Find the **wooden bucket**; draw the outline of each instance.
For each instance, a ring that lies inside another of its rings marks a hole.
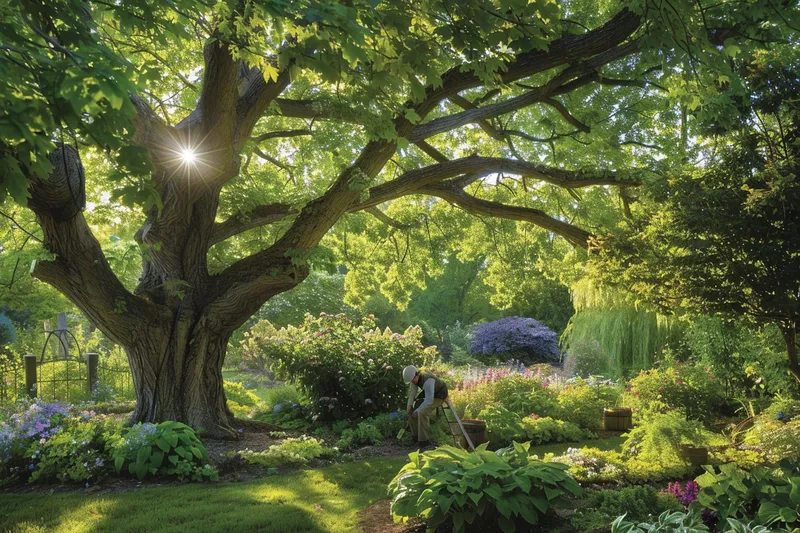
[[[682,445],[680,454],[682,458],[694,466],[701,466],[709,464],[709,451],[707,447],[697,447],[690,445]]]
[[[604,409],[603,416],[603,428],[607,431],[626,431],[632,429],[632,410],[629,408],[613,408],[611,409]]]
[[[486,423],[482,420],[476,420],[464,419],[462,423],[467,434],[475,447],[485,442],[486,442]],[[469,446],[462,435],[460,439],[461,448],[469,450]]]

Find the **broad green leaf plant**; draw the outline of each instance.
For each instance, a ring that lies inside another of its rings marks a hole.
[[[432,451],[409,453],[410,462],[403,467],[389,486],[392,514],[397,521],[417,516],[425,521],[429,531],[435,531],[438,526],[451,526],[455,533],[469,531],[471,526],[496,524],[505,533],[512,533],[520,523],[535,525],[546,515],[556,509],[564,506],[567,499],[581,495],[582,490],[576,481],[568,475],[566,465],[542,462],[529,456],[529,443],[521,444],[515,442],[512,447],[493,452],[487,450],[484,443],[472,453],[445,445]]]

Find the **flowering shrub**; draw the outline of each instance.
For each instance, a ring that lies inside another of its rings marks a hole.
[[[272,340],[276,346],[274,368],[278,375],[293,380],[310,401],[313,413],[323,419],[361,418],[394,409],[406,400],[407,390],[399,374],[403,367],[411,364],[420,367],[434,359],[435,348],[422,348],[422,329],[413,326],[401,334],[378,330],[373,320],[368,318],[356,323],[342,315],[325,315],[315,318],[308,315],[301,326],[282,329]]]
[[[546,378],[542,377],[541,369],[533,370],[523,368],[515,367],[488,368],[465,379],[449,393],[460,416],[474,417],[481,411],[491,406],[500,404],[512,411],[523,416],[535,413],[541,416],[546,416],[555,410],[557,403],[555,394]]]
[[[556,418],[571,422],[582,428],[592,431],[599,431],[602,427],[602,420],[603,410],[616,405],[620,397],[620,391],[616,386],[598,385],[593,386],[582,380],[577,381],[564,387],[558,394],[558,402],[559,408]]]
[[[107,470],[106,464],[109,458],[106,449],[107,442],[119,433],[121,424],[105,417],[96,417],[93,412],[86,411],[80,412],[72,406],[58,403],[50,404],[38,399],[29,404],[19,404],[22,410],[10,416],[7,422],[0,422],[0,483],[8,483],[27,479],[29,482],[58,480],[63,481],[96,482]]]
[[[467,523],[477,530],[513,532],[519,524],[538,524],[540,517],[565,506],[566,497],[582,495],[581,487],[566,472],[567,466],[554,463],[545,463],[529,457],[529,446],[515,443],[513,448],[492,452],[482,444],[473,453],[447,446],[429,452],[409,454],[410,462],[403,467],[389,485],[389,492],[392,499],[391,512],[396,519],[423,517],[430,532],[442,526],[456,533],[464,533]]]
[[[486,356],[497,357],[504,359],[517,358],[527,363],[537,362],[560,363],[560,354],[558,346],[556,333],[532,318],[512,317],[507,317],[491,322],[480,324],[474,327],[471,348],[472,352]]]
[[[326,457],[334,457],[339,453],[337,448],[327,448],[322,441],[311,437],[303,436],[298,438],[290,438],[277,445],[271,445],[267,451],[255,452],[248,449],[237,453],[248,463],[270,467],[276,467],[283,464],[304,464],[311,460]]]
[[[693,481],[690,481],[685,484],[685,487],[681,486],[680,482],[670,482],[664,492],[675,496],[683,506],[687,507],[697,499],[700,488],[697,482]]]
[[[728,406],[729,401],[725,398],[724,389],[709,368],[687,364],[673,367],[643,371],[630,381],[625,397],[626,404],[644,411],[665,412],[677,409],[683,410],[688,418],[699,420],[706,420],[717,415]]]
[[[278,334],[278,330],[267,320],[260,320],[243,333],[243,339],[239,341],[240,346],[239,350],[235,350],[236,355],[240,355],[240,365],[244,368],[256,369],[264,372],[268,372],[273,362],[273,357],[275,349],[275,344],[269,340]],[[235,356],[230,359],[234,360]]]
[[[163,422],[158,424],[146,423],[139,423],[129,428],[113,444],[112,454],[115,468],[118,473],[127,465],[128,472],[142,479],[150,475],[160,474],[174,476],[181,480],[189,478],[196,481],[204,479],[217,479],[217,472],[208,462],[208,452],[197,437],[193,429],[179,422]]]

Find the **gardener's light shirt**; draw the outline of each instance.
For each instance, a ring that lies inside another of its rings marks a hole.
[[[435,390],[435,379],[426,379],[423,385],[424,397],[423,403],[414,412],[419,412],[433,403]],[[410,385],[410,392],[407,406],[412,406],[420,388],[412,382]]]

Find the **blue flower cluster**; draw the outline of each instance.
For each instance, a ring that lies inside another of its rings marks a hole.
[[[31,440],[47,439],[58,432],[60,428],[59,423],[61,419],[72,415],[72,407],[62,403],[47,403],[40,399],[36,399],[24,410],[11,416],[7,422],[0,422],[0,459],[5,460],[12,456],[12,448],[25,448]]]
[[[124,442],[120,447],[128,453],[134,452],[141,448],[150,444],[153,437],[157,432],[157,428],[156,424],[150,423],[138,423],[130,428],[125,434]]]

